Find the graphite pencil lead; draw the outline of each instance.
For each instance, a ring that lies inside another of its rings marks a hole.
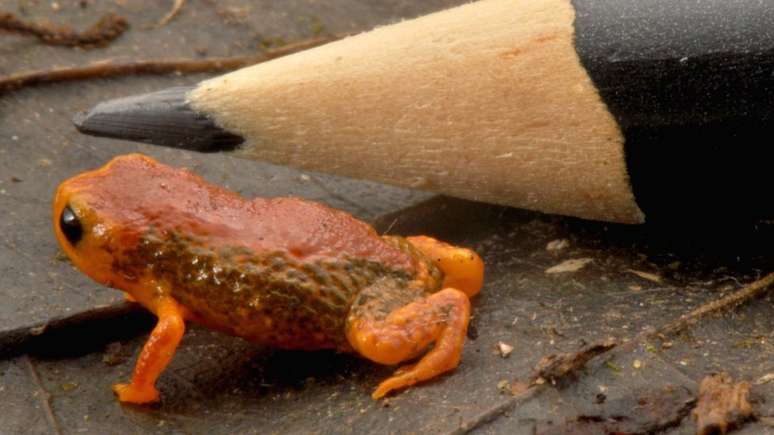
[[[193,110],[188,103],[187,94],[194,87],[175,87],[161,91],[111,100],[99,104],[89,111],[76,114],[73,121],[79,131],[90,135],[129,140],[202,152],[211,152],[233,150],[244,141],[242,137],[231,133],[219,127],[208,117]]]

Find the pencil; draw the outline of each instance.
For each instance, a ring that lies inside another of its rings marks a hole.
[[[201,151],[227,151],[243,157],[443,193],[459,197],[591,219],[627,223],[642,223],[645,219],[758,217],[772,215],[772,201],[765,200],[769,182],[768,142],[774,126],[774,3],[720,0],[693,2],[664,0],[483,0],[375,30],[208,80],[197,85],[106,102],[74,119],[81,132]]]

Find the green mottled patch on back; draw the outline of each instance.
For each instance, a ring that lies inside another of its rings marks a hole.
[[[416,271],[388,269],[380,263],[353,258],[301,261],[284,252],[274,251],[257,253],[242,247],[226,247],[214,249],[202,242],[189,237],[173,234],[164,238],[150,232],[143,237],[137,247],[124,257],[132,260],[113,266],[125,275],[149,276],[169,287],[170,295],[191,311],[195,320],[208,326],[257,342],[278,347],[300,349],[334,348],[344,350],[350,349],[344,333],[347,315],[358,294],[378,281],[380,288],[384,288],[384,302],[378,305],[385,308],[424,295],[425,291],[436,290],[442,279],[441,273],[432,263],[421,257],[422,261],[429,263],[433,283],[428,290],[415,281]],[[403,238],[391,237],[384,240],[416,258],[420,254]]]

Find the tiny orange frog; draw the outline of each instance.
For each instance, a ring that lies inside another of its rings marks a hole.
[[[356,353],[377,363],[391,365],[422,356],[416,363],[400,368],[393,376],[383,381],[371,395],[375,399],[454,369],[459,363],[470,315],[469,298],[478,293],[483,283],[484,264],[475,252],[422,236],[412,237],[380,236],[372,227],[341,211],[297,198],[248,199],[209,183],[187,170],[171,168],[140,154],[117,157],[99,169],[78,175],[60,184],[53,205],[53,223],[57,239],[76,267],[101,284],[123,290],[129,299],[140,303],[159,318],[140,355],[130,383],[113,386],[121,402],[144,403],[158,401],[159,395],[154,383],[170,361],[184,333],[186,320],[258,343],[289,349],[330,349]]]

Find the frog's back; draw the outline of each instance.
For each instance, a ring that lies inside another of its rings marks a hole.
[[[241,246],[255,252],[282,251],[301,260],[317,257],[351,257],[362,258],[401,268],[410,267],[411,259],[398,249],[385,244],[370,226],[341,211],[319,204],[292,197],[247,199],[235,193],[210,183],[187,170],[169,167],[137,154],[116,158],[103,168],[68,181],[68,189],[89,196],[92,204],[99,204],[101,215],[112,222],[117,222],[129,233],[140,235],[151,228],[163,234],[175,233],[185,236],[189,235],[211,246]]]
[[[114,213],[133,213],[121,219],[131,223],[136,239],[113,266],[127,274],[145,275],[167,287],[170,294],[188,310],[195,321],[254,341],[287,348],[347,348],[344,325],[349,308],[358,292],[378,279],[392,279],[401,287],[416,277],[417,258],[400,243],[387,242],[369,226],[346,213],[296,198],[248,199],[209,183],[185,170],[173,169],[153,161],[116,161],[103,183],[132,185],[120,198],[103,198],[104,202],[122,204]],[[104,187],[97,195],[113,195],[123,189]],[[139,165],[142,176],[135,176]]]

